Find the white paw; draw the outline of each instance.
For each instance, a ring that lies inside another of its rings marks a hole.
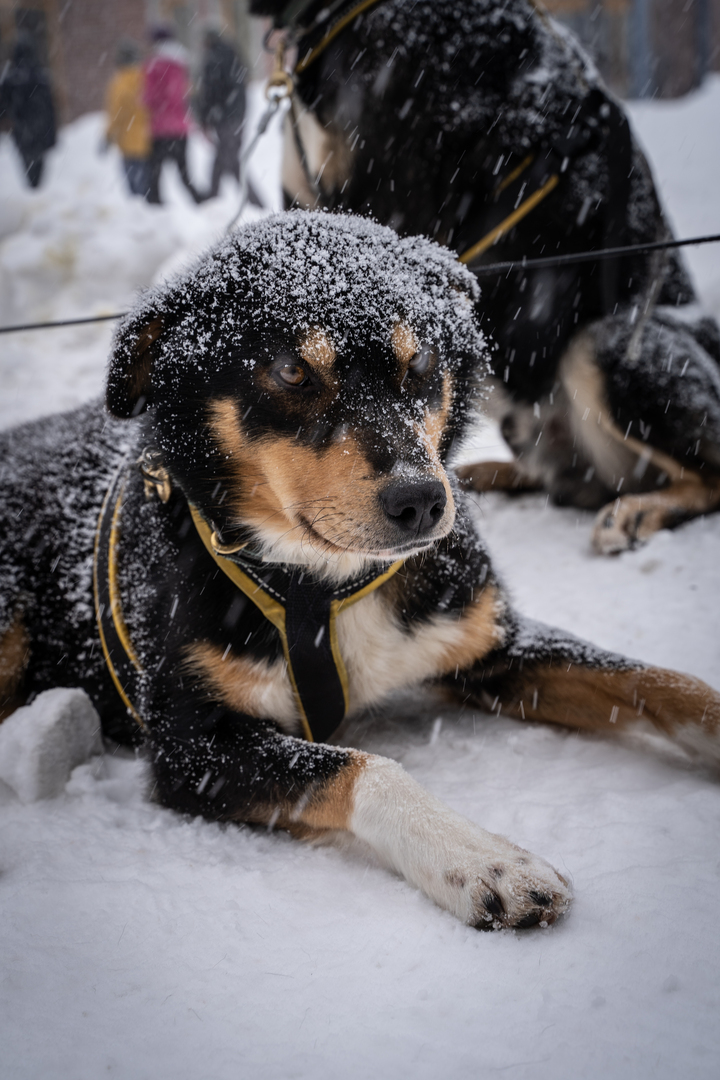
[[[466,923],[480,929],[525,928],[537,925],[545,927],[553,924],[569,907],[572,897],[567,881],[544,860],[518,847],[503,837],[478,829],[469,844],[467,834],[462,837],[459,844],[448,844],[448,864],[442,872],[442,880],[437,901]]]
[[[568,908],[572,897],[567,883],[548,863],[497,835],[484,831],[450,809],[411,779],[395,761],[370,756],[355,785],[351,831],[371,846],[381,858],[434,901],[466,924],[485,929],[550,925]]]

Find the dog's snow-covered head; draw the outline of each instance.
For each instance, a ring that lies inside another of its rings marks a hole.
[[[109,367],[106,404],[113,415],[126,419],[144,413],[147,441],[160,449],[173,482],[197,505],[227,542],[250,538],[276,561],[309,565],[330,564],[338,574],[353,573],[364,563],[420,550],[448,533],[454,521],[454,501],[445,466],[452,442],[462,434],[470,415],[471,387],[484,364],[485,346],[473,314],[477,283],[450,252],[423,238],[404,238],[364,218],[297,211],[279,214],[242,229],[218,245],[188,274],[149,294],[119,328]]]

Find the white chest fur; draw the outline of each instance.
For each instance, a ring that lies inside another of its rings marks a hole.
[[[339,613],[337,620],[338,645],[348,676],[350,705],[349,716],[379,701],[394,691],[406,689],[468,665],[499,643],[498,616],[501,604],[494,590],[487,590],[463,613],[439,614],[408,628],[402,626],[380,593],[373,593]],[[299,732],[299,720],[284,662],[265,669],[268,683],[263,703],[289,732]]]
[[[408,688],[460,668],[464,670],[502,641],[502,632],[498,624],[503,602],[493,586],[478,593],[473,602],[460,613],[437,614],[408,627],[402,626],[381,592],[374,592],[339,613],[337,620],[337,636],[340,652],[347,672],[351,715],[381,700],[394,691]],[[194,650],[193,665],[201,670],[216,692],[232,707],[243,713],[273,718],[288,734],[300,734],[300,719],[284,659],[270,663],[245,656],[221,654],[211,646],[200,646]]]

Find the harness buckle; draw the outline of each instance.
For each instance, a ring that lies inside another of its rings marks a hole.
[[[291,96],[294,88],[294,81],[292,75],[285,69],[286,41],[284,37],[279,36],[274,50],[274,68],[265,90],[266,99],[278,103]]]
[[[158,497],[165,504],[170,498],[172,487],[169,474],[162,462],[162,453],[156,447],[146,447],[142,452],[137,462],[143,477],[145,498],[149,500],[154,496]]]
[[[225,544],[217,530],[212,531],[210,542],[215,553],[225,556],[235,554],[247,546],[247,541],[236,545],[230,544]]]

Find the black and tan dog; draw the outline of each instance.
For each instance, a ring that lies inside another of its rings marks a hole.
[[[620,106],[605,89],[577,42],[530,0],[253,0],[251,8],[290,28],[297,45],[293,107],[286,124],[283,181],[287,202],[367,213],[403,233],[425,234],[451,247],[479,274],[485,264],[663,241],[671,235],[660,208],[650,171]],[[660,252],[608,260],[526,268],[482,278],[482,323],[497,346],[491,357],[495,387],[490,406],[515,457],[514,463],[483,463],[460,470],[465,481],[478,489],[544,487],[557,503],[600,509],[593,537],[598,551],[614,553],[647,539],[654,531],[720,507],[720,338],[714,321],[678,315],[694,299],[691,285],[675,255]]]
[[[511,608],[447,468],[451,448],[469,426],[472,385],[483,343],[474,318],[475,280],[445,248],[351,217],[293,212],[267,219],[227,239],[189,275],[148,296],[118,332],[109,368],[106,413],[99,403],[5,433],[0,440],[0,695],[4,710],[57,683],[85,687],[101,714],[105,732],[118,740],[146,739],[158,799],[168,807],[216,820],[274,824],[305,838],[324,840],[351,833],[458,919],[484,928],[552,923],[570,902],[567,884],[548,864],[446,809],[392,761],[327,742],[344,717],[378,703],[398,688],[435,683],[456,697],[510,715],[615,733],[649,724],[709,760],[719,755],[720,695],[696,679],[630,662],[550,629],[522,623]]]

